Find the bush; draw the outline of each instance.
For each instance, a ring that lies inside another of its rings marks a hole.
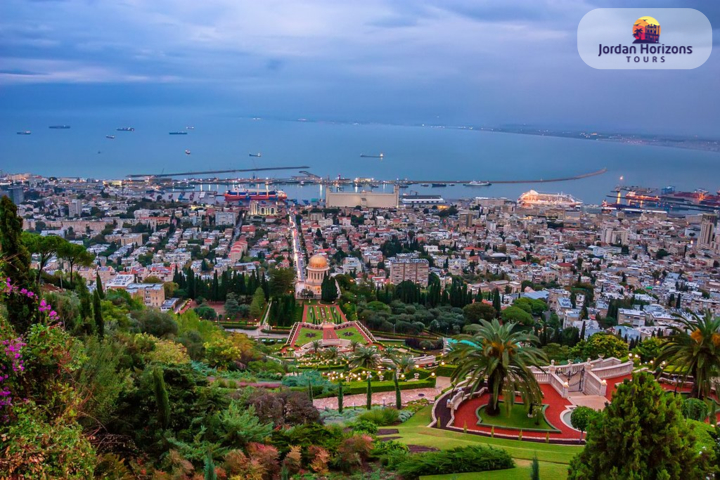
[[[505,450],[477,445],[478,446],[459,447],[448,450],[409,455],[406,459],[397,465],[397,471],[404,479],[416,479],[421,476],[430,475],[488,471],[513,468],[516,464]]]
[[[382,465],[386,466],[390,469],[395,469],[397,465],[406,459],[409,453],[409,450],[407,446],[397,441],[385,441],[387,442],[376,441],[372,452],[372,456],[379,458]]]
[[[359,420],[363,420],[371,422],[379,426],[386,426],[398,423],[400,414],[396,408],[375,408],[359,416]]]
[[[365,433],[373,435],[377,433],[378,429],[378,425],[372,421],[361,419],[355,421],[352,427],[352,431],[355,433]]]
[[[682,412],[684,417],[690,420],[703,421],[707,418],[708,414],[708,408],[707,404],[703,401],[695,398],[688,398],[683,400],[682,407]]]

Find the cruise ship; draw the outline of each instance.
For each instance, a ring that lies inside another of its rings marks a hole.
[[[518,204],[523,207],[539,207],[537,206],[568,208],[575,208],[583,204],[581,201],[568,194],[560,193],[540,193],[534,190],[523,193],[518,200]]]
[[[473,180],[466,184],[465,185],[465,186],[470,187],[483,187],[492,186],[491,182],[485,181],[479,181]]]
[[[252,200],[279,201],[283,201],[287,199],[286,193],[282,191],[269,190],[264,192],[260,191],[253,192],[246,190],[230,190],[225,193],[224,196],[226,202],[248,201]]]

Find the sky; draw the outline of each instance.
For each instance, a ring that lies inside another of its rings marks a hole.
[[[552,127],[688,134],[716,136],[720,128],[719,57],[715,51],[704,65],[694,70],[625,71],[592,69],[579,58],[576,45],[577,24],[593,8],[646,6],[646,2],[621,1],[521,0],[493,1],[471,0],[301,0],[1,0],[0,5],[0,114],[7,116],[70,110],[90,112],[111,109],[184,109],[231,115],[394,123],[424,123],[489,125],[524,124]],[[652,7],[691,7],[703,12],[714,27],[714,47],[720,43],[720,3],[713,0],[656,0]],[[644,104],[643,115],[637,115],[637,102]]]

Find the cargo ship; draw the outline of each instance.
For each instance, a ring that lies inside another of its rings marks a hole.
[[[168,133],[170,134],[168,135],[185,135],[189,134],[185,131],[173,131]]]
[[[287,199],[286,193],[282,191],[269,190],[264,192],[260,191],[253,192],[245,190],[230,190],[225,193],[224,196],[226,202],[247,201],[253,200],[262,201],[260,200],[269,201],[283,201]]]
[[[18,130],[17,135],[31,135],[31,131],[27,130],[29,131],[19,131]]]
[[[113,135],[106,135],[105,139],[106,138],[107,139],[114,140],[115,138],[115,136]]]
[[[52,125],[48,127],[51,129],[68,129],[72,128],[68,125]]]
[[[447,187],[447,184],[445,183],[432,183],[431,186],[433,188],[442,188]]]
[[[249,156],[252,157],[260,157],[263,155],[259,152],[257,153],[250,153]]]
[[[384,154],[382,153],[376,155],[370,154],[361,154],[360,157],[363,158],[380,158],[380,159],[384,158]]]
[[[122,132],[133,132],[135,131],[134,127],[121,127],[116,129],[116,130]]]

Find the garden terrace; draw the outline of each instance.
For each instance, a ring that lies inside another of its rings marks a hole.
[[[341,324],[348,321],[340,309],[337,305],[311,304],[305,304],[303,310],[302,322],[318,325],[325,323]]]
[[[331,324],[327,323],[319,325],[304,322],[295,324],[292,329],[285,348],[290,347],[296,349],[296,355],[302,355],[308,351],[312,342],[316,340],[320,341],[322,347],[334,346],[345,349],[350,347],[351,342],[355,341],[361,344],[376,344],[375,338],[359,322],[346,322],[338,324]]]

